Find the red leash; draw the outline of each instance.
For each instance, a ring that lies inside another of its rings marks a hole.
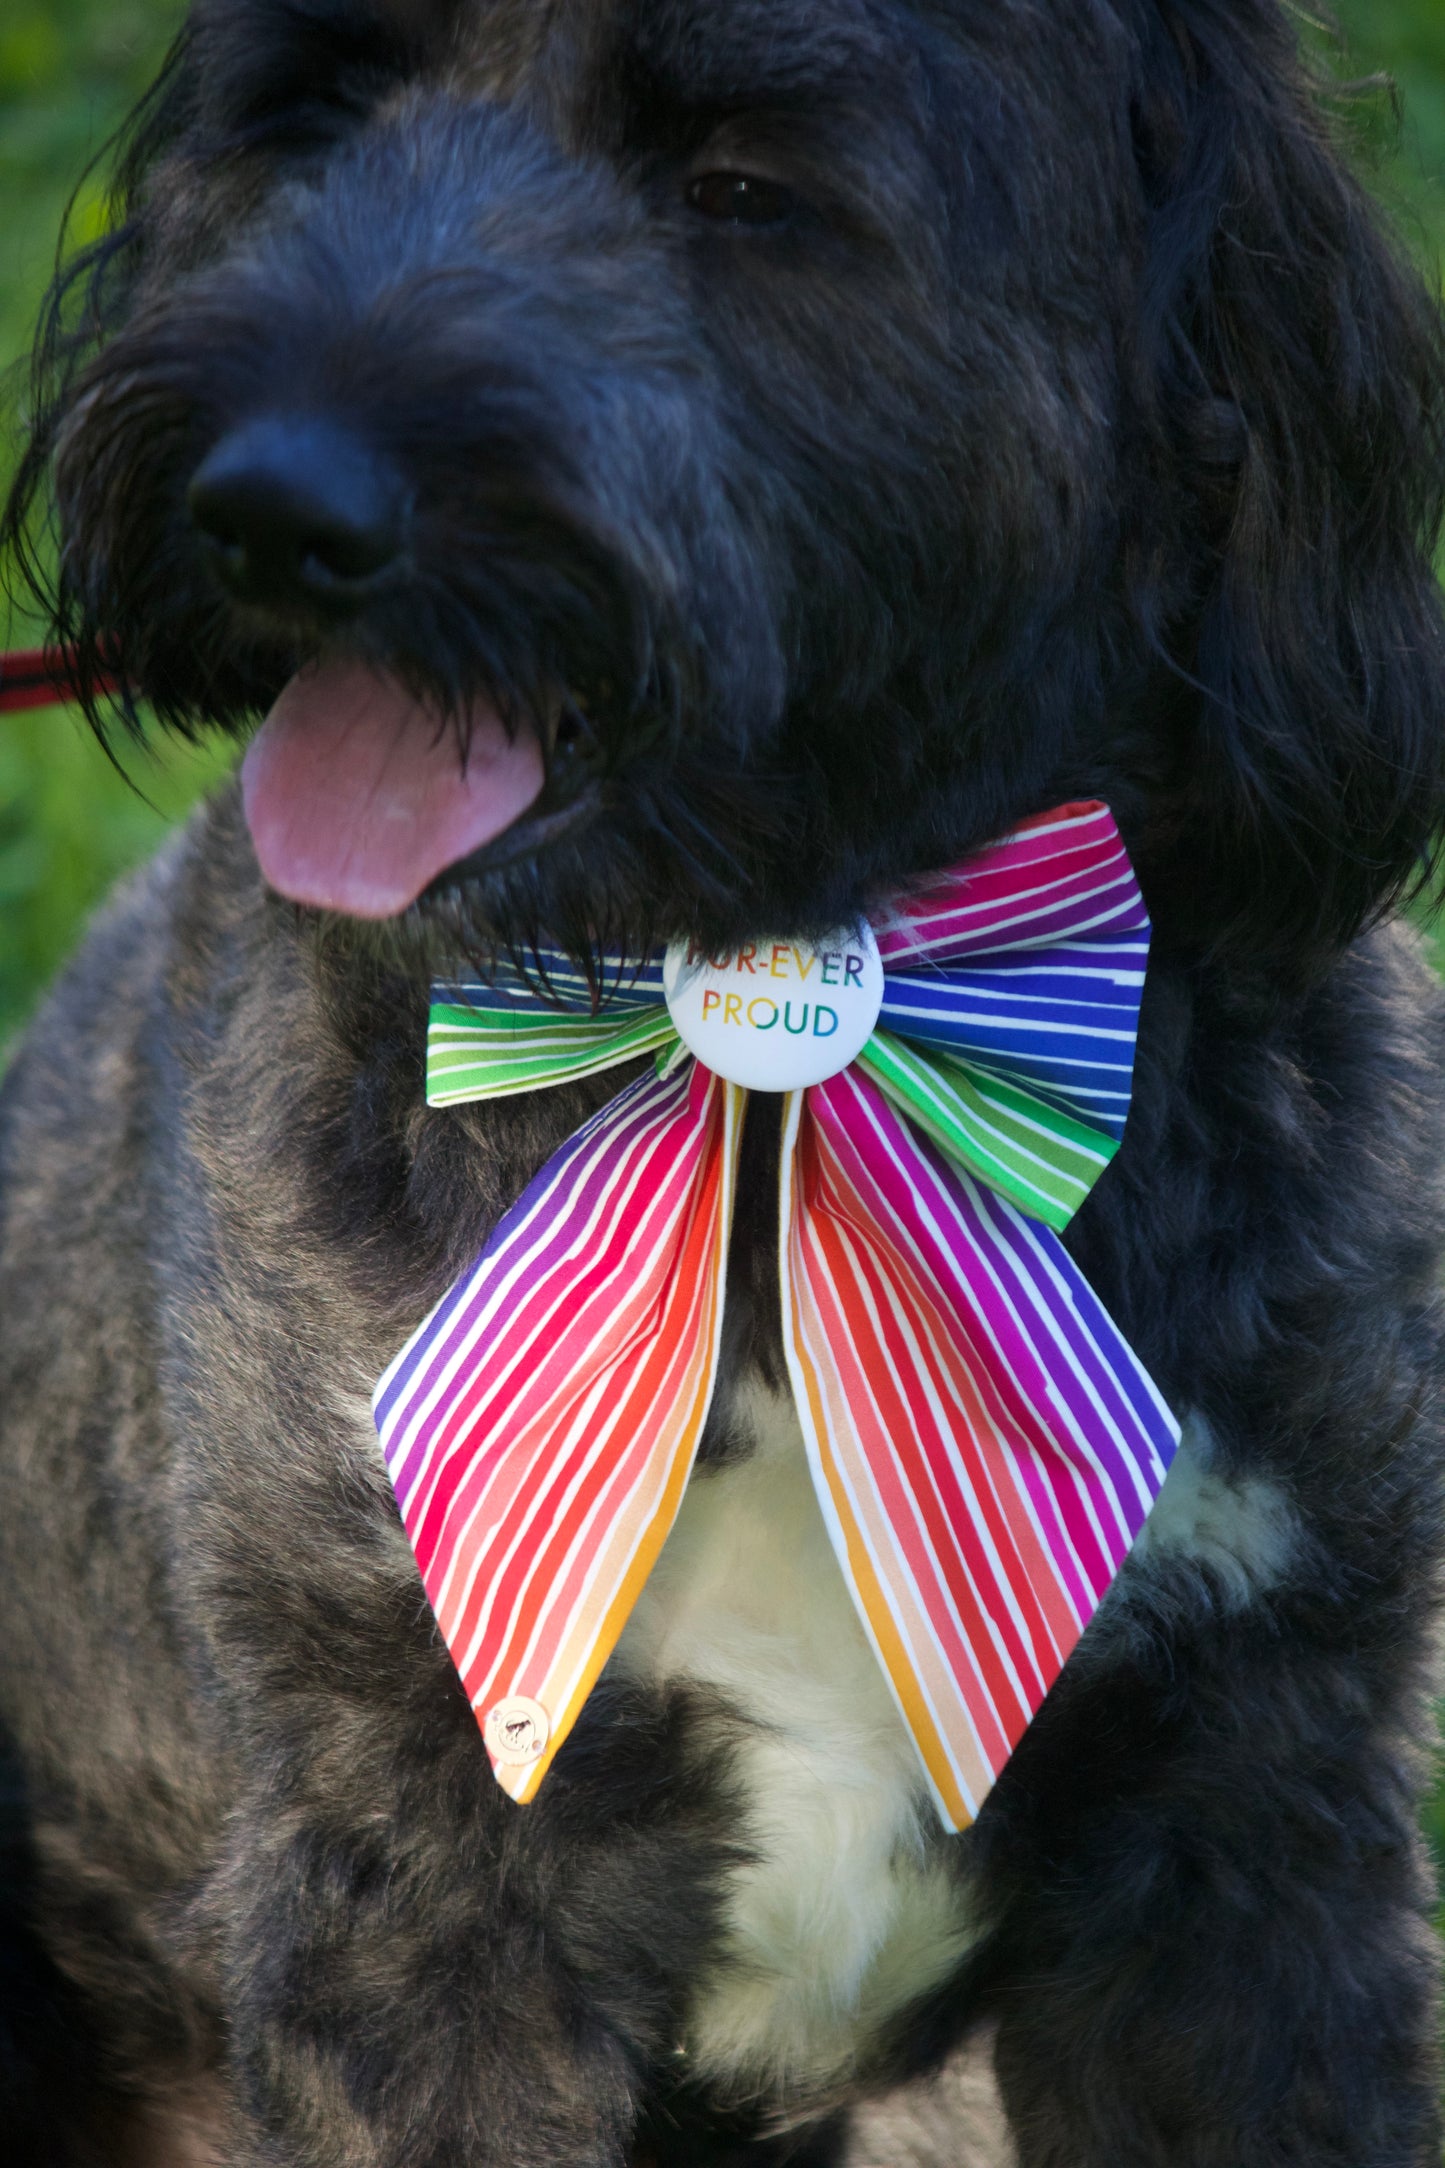
[[[0,714],[30,710],[75,699],[77,695],[73,650],[33,649],[0,654]],[[95,689],[102,691],[109,689],[109,681],[101,679]]]

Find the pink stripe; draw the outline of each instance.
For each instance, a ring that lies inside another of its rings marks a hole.
[[[965,1768],[972,1764],[993,1776],[1006,1752],[1006,1734],[970,1643],[958,1640],[944,1610],[944,1633],[937,1634],[927,1601],[928,1576],[900,1581],[891,1550],[900,1533],[887,1514],[855,1422],[857,1402],[831,1356],[820,1370],[815,1362],[827,1328],[816,1305],[817,1288],[800,1253],[795,1256],[794,1290],[799,1351],[814,1370],[821,1400],[826,1446],[846,1495],[828,1486],[847,1541],[855,1543],[869,1556],[894,1630],[915,1653],[914,1666],[920,1683],[928,1683],[932,1727],[951,1759]],[[851,1575],[846,1548],[836,1555],[861,1616],[867,1621],[868,1607]],[[906,1706],[908,1679],[894,1681]],[[847,1485],[860,1496],[857,1508],[846,1494]],[[810,1418],[809,1407],[799,1404],[805,1426]]]
[[[656,1512],[670,1492],[669,1470],[703,1419],[698,1397],[711,1375],[712,1330],[702,1313],[714,1303],[717,1233],[697,1222],[699,1174],[721,1119],[717,1085],[699,1071],[687,1083],[665,1144],[683,1157],[690,1175],[666,1210],[649,1194],[642,1221],[618,1221],[614,1248],[635,1273],[640,1251],[656,1243],[656,1255],[641,1279],[626,1287],[622,1327],[604,1277],[575,1310],[570,1299],[578,1283],[598,1278],[593,1258],[563,1255],[560,1266],[572,1321],[531,1394],[528,1420],[515,1422],[516,1402],[505,1394],[478,1404],[495,1415],[502,1433],[495,1442],[479,1420],[455,1450],[458,1464],[480,1455],[462,1487],[475,1516],[453,1515],[423,1572],[429,1595],[475,1706],[489,1703],[494,1690],[548,1692],[548,1705],[560,1719],[553,1668],[561,1650],[580,1650],[581,1667]],[[513,1352],[506,1325],[531,1316],[530,1301],[499,1312],[479,1360],[504,1364]],[[709,1268],[689,1274],[678,1301],[678,1267],[701,1239],[709,1244]],[[475,1295],[483,1305],[488,1291],[482,1274]],[[623,1406],[628,1418],[620,1432],[614,1426]],[[593,1147],[608,1155],[605,1135]]]
[[[425,1432],[397,1459],[397,1447],[432,1388],[439,1367],[429,1342],[444,1313],[443,1353],[463,1341],[485,1307],[486,1291],[513,1269],[524,1275],[525,1285],[559,1261],[589,1198],[606,1189],[611,1156],[646,1148],[646,1138],[665,1129],[675,1115],[680,1086],[645,1078],[609,1106],[561,1150],[502,1220],[472,1272],[460,1307],[450,1297],[418,1330],[404,1358],[411,1361],[411,1379],[404,1397],[393,1404],[381,1429],[392,1465],[393,1484],[404,1497],[412,1496],[424,1460],[434,1467],[436,1453],[446,1449],[450,1436],[446,1416],[476,1365],[476,1349],[426,1419]],[[593,1136],[606,1116],[611,1151],[600,1159],[591,1150]]]
[[[835,1154],[862,1187],[866,1203],[940,1291],[944,1314],[968,1344],[977,1326],[987,1338],[979,1348],[1020,1464],[1038,1467],[1070,1542],[1062,1546],[1044,1530],[1056,1568],[1082,1616],[1088,1616],[1128,1540],[1118,1525],[1130,1518],[1119,1493],[1126,1466],[1131,1492],[1140,1466],[1155,1458],[1147,1435],[1131,1438],[1127,1461],[1099,1427],[1069,1370],[1067,1342],[1046,1365],[1029,1331],[1027,1310],[1013,1314],[997,1283],[1014,1269],[1006,1252],[988,1239],[983,1221],[966,1207],[970,1185],[900,1123],[878,1091],[854,1070],[810,1094],[811,1104]],[[1092,1462],[1102,1453],[1118,1470],[1109,1481]],[[1079,1320],[1070,1313],[1068,1330],[1077,1337]],[[1019,1216],[994,1207],[994,1220]],[[1102,1549],[1096,1519],[1110,1538]],[[1080,1587],[1071,1549],[1086,1580]],[[1066,1305],[1062,1293],[1053,1299],[1060,1314]],[[1067,1410],[1078,1430],[1061,1421]],[[1079,1451],[1086,1436],[1090,1453]]]
[[[523,1247],[501,1248],[475,1286],[469,1309],[473,1317],[485,1310],[494,1284],[512,1270],[523,1271],[510,1302],[499,1311],[446,1402],[431,1417],[429,1454],[433,1478],[426,1498],[407,1501],[415,1521],[414,1542],[429,1555],[459,1482],[458,1458],[475,1450],[468,1441],[502,1414],[517,1428],[525,1427],[554,1393],[564,1388],[569,1368],[599,1328],[591,1320],[600,1306],[603,1332],[621,1333],[632,1307],[647,1300],[647,1290],[636,1285],[635,1260],[687,1197],[691,1175],[687,1118],[674,1113],[655,1119],[621,1149],[611,1142],[597,1151],[595,1176],[554,1200],[548,1224],[530,1256]],[[594,1226],[587,1256],[568,1259],[572,1217],[583,1220],[605,1183],[608,1206]],[[522,1368],[539,1335],[546,1335],[546,1356],[529,1371]],[[640,1179],[644,1173],[657,1190],[647,1195]]]
[[[530,1346],[536,1332],[557,1314],[561,1289],[552,1281],[539,1282],[513,1310],[496,1318],[484,1355],[443,1428],[442,1444],[449,1460],[412,1535],[424,1571],[435,1549],[484,1489],[499,1454],[509,1451],[508,1438],[521,1434],[564,1397],[580,1365],[589,1373],[630,1335],[666,1277],[666,1253],[658,1257],[644,1282],[636,1278],[636,1264],[688,1205],[693,1169],[680,1150],[669,1167],[663,1156],[679,1141],[670,1137],[657,1140],[654,1161],[664,1159],[658,1190],[639,1207],[629,1191],[620,1193],[609,1226],[596,1251],[565,1281],[565,1321],[522,1388],[496,1382],[493,1373]],[[478,1437],[489,1435],[500,1421],[506,1429],[478,1460]]]
[[[913,1315],[921,1353],[940,1399],[953,1404],[956,1420],[945,1433],[923,1395],[906,1390],[906,1358],[891,1363],[910,1407],[929,1476],[952,1529],[953,1541],[970,1572],[1004,1579],[1022,1610],[1053,1647],[1073,1635],[1090,1608],[1083,1590],[1073,1587],[1074,1602],[1041,1604],[1019,1551],[1019,1501],[1011,1502],[999,1486],[1012,1480],[1016,1492],[1018,1464],[1040,1449],[1037,1429],[1032,1437],[1013,1426],[993,1387],[991,1349],[975,1347],[966,1312],[951,1312],[947,1292],[935,1282],[918,1281],[905,1235],[890,1266],[880,1257],[880,1267],[891,1279],[899,1312]],[[834,1215],[857,1221],[856,1239],[868,1240],[870,1228],[882,1234],[888,1223],[867,1194],[853,1185],[849,1170],[829,1148],[827,1172]],[[948,1373],[955,1362],[976,1392],[995,1428],[991,1439],[976,1437]],[[975,1556],[978,1508],[960,1486],[952,1454],[961,1460],[972,1491],[994,1507],[988,1539],[999,1560],[997,1566]],[[1068,1559],[1051,1558],[1045,1537],[1027,1520],[1029,1546],[1068,1588],[1073,1570]],[[1024,1678],[1032,1660],[1010,1621],[1006,1634],[1015,1670]],[[820,1144],[830,1142],[820,1130]]]
[[[581,1404],[609,1371],[613,1373],[614,1398],[622,1398],[627,1389],[626,1367],[665,1333],[677,1341],[659,1393],[629,1439],[614,1433],[585,1476],[577,1494],[585,1514],[610,1494],[613,1509],[592,1522],[592,1534],[571,1545],[560,1587],[567,1604],[585,1584],[591,1564],[611,1537],[634,1489],[642,1482],[685,1394],[687,1378],[696,1361],[699,1315],[707,1293],[705,1282],[685,1291],[685,1306],[664,1299],[638,1305],[626,1345],[580,1369],[576,1387],[563,1402],[545,1410],[530,1443],[524,1432],[507,1443],[508,1454],[528,1461],[529,1480],[544,1454],[555,1451],[555,1439],[575,1422]],[[530,1587],[539,1573],[564,1571],[560,1562],[548,1568],[552,1524],[561,1517],[562,1499],[605,1434],[606,1398],[563,1462],[555,1461],[542,1480],[532,1510],[532,1522],[543,1530],[525,1586]],[[510,1628],[488,1632],[478,1663],[490,1647],[499,1662],[511,1635]],[[674,1293],[672,1270],[662,1275],[659,1296]],[[681,1231],[681,1214],[673,1232]]]
[[[835,1298],[827,1264],[810,1237],[802,1253],[806,1269],[803,1278],[815,1329],[807,1335],[809,1354],[821,1376],[830,1366],[836,1375],[835,1403],[848,1411],[848,1426],[834,1432],[833,1445],[856,1483],[865,1483],[877,1500],[909,1576],[907,1588],[919,1604],[958,1683],[984,1757],[993,1769],[1010,1724],[1042,1699],[1044,1685],[1012,1619],[994,1591],[998,1576],[978,1543],[969,1508],[951,1484],[962,1526],[952,1529],[956,1571],[969,1592],[961,1606],[950,1590],[948,1572],[918,1514],[918,1485],[903,1472],[905,1457],[926,1477],[937,1473],[921,1434],[912,1440],[891,1438],[880,1427],[869,1404],[870,1351],[859,1347]],[[1014,1688],[1012,1708],[1001,1708],[976,1671],[974,1649],[990,1635],[990,1623],[1004,1643],[1022,1691]],[[898,1608],[897,1563],[878,1558],[880,1579]],[[933,1427],[916,1402],[910,1403],[917,1434]],[[973,1609],[979,1635],[970,1642],[968,1611]],[[1037,1690],[1032,1705],[1027,1698],[1030,1673]]]
[[[566,1198],[558,1204],[557,1238],[538,1246],[542,1270],[529,1274],[510,1305],[499,1310],[446,1416],[436,1423],[447,1463],[424,1509],[408,1522],[424,1571],[447,1527],[456,1525],[453,1493],[464,1488],[469,1506],[481,1495],[510,1438],[524,1433],[557,1398],[572,1399],[578,1363],[594,1371],[599,1351],[614,1349],[629,1336],[665,1281],[668,1267],[665,1232],[688,1206],[698,1147],[695,1123],[680,1091],[684,1106],[648,1128],[619,1154],[609,1139],[598,1140],[594,1154],[611,1188],[609,1209],[593,1232],[592,1244],[583,1256],[568,1256]],[[536,1333],[550,1323],[556,1326],[545,1357],[519,1387],[509,1374],[531,1351]],[[482,1312],[488,1302],[492,1274],[479,1275],[472,1308]],[[646,1281],[637,1277],[638,1259],[650,1250],[657,1253]],[[484,1453],[478,1441],[500,1424],[506,1428]],[[499,1279],[513,1260],[502,1251],[492,1263]],[[659,1176],[656,1192],[649,1193],[638,1182],[641,1174]],[[578,1185],[573,1195],[590,1202],[591,1183]]]
[[[1000,928],[1009,928],[1008,947],[1022,947],[1060,933],[1080,935],[1081,903],[1091,900],[1085,915],[1097,921],[1092,931],[1143,929],[1148,920],[1112,817],[1101,807],[1083,811],[1063,822],[1033,823],[970,860],[962,874],[898,905],[879,929],[879,950],[886,963],[927,955],[937,961],[954,960],[997,944]],[[1041,826],[1054,832],[1034,833]]]

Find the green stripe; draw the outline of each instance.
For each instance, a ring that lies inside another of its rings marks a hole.
[[[926,1053],[887,1032],[876,1030],[858,1061],[897,1106],[945,1152],[989,1186],[1056,1230],[1066,1226],[1117,1149],[1115,1141],[1010,1083],[936,1053]]]
[[[1067,1224],[1118,1147],[1112,1139],[1017,1085],[884,1031],[876,1031],[858,1060],[889,1098],[950,1157],[1029,1214],[1059,1231]],[[653,1053],[663,1075],[685,1054],[665,1006],[635,1012],[621,1025],[608,1018],[436,1004],[431,1011],[427,1052],[427,1101],[434,1106],[520,1093],[564,1083]]]
[[[615,1066],[676,1042],[676,1032],[666,1008],[660,1006],[636,1013],[622,1026],[609,1019],[546,1014],[533,1019],[513,1010],[491,1010],[436,1003],[431,1011],[427,1045],[427,1102],[437,1107],[483,1097],[505,1096],[557,1085]]]

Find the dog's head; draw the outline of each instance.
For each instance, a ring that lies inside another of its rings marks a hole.
[[[1055,798],[1089,789],[1114,802],[1172,935],[1305,957],[1348,935],[1417,869],[1445,807],[1445,644],[1430,561],[1445,485],[1445,376],[1438,315],[1348,177],[1277,0],[201,0],[130,138],[117,230],[63,277],[42,344],[33,443],[9,514],[14,534],[51,475],[63,534],[56,626],[176,727],[265,725],[247,762],[251,826],[272,884],[303,902],[408,921],[468,946],[544,933],[568,943],[823,928]]]

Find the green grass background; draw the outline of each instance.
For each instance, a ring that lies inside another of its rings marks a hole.
[[[128,784],[69,713],[46,710],[35,716],[0,718],[0,1048],[76,940],[83,919],[119,874],[146,855],[217,771],[218,756],[170,748],[149,756],[127,749]],[[0,0],[0,365],[22,354],[53,256],[65,203],[88,164],[152,74],[180,12],[175,0]],[[1377,184],[1436,278],[1445,255],[1445,0],[1336,0],[1347,43],[1340,73],[1360,78],[1388,70],[1403,97],[1403,122],[1396,139],[1379,116],[1372,127]],[[80,239],[97,233],[105,213],[102,184],[82,181],[73,223]],[[0,390],[0,427],[9,438],[24,398],[23,379],[13,375]],[[1427,1828],[1445,1864],[1445,1785],[1445,1780],[1427,1810]],[[34,630],[18,615],[0,644],[22,645]],[[0,480],[9,469],[10,443],[0,444]]]

